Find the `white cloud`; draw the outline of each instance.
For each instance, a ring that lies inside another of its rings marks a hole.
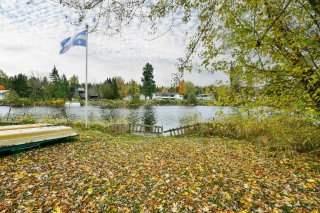
[[[76,17],[71,11],[57,4],[43,0],[35,4],[25,4],[26,0],[1,0],[0,7],[0,68],[4,70],[8,75],[13,75],[18,73],[43,72],[48,73],[55,64],[60,72],[65,74],[69,77],[73,74],[77,74],[82,82],[84,81],[85,71],[85,48],[81,47],[72,47],[68,52],[63,55],[59,55],[60,41],[69,36],[81,31],[85,27],[72,25],[66,17]],[[186,31],[193,32],[195,28],[195,23],[183,24],[179,20],[175,20],[175,25],[169,32],[168,29],[172,23],[172,18],[167,18],[162,20],[156,35],[149,35],[150,29],[147,23],[138,27],[138,24],[134,24],[123,30],[122,34],[110,38],[102,34],[93,33],[89,38],[89,81],[95,82],[99,82],[103,80],[107,77],[120,76],[127,80],[133,79],[140,82],[143,66],[148,62],[154,66],[154,74],[157,85],[169,86],[172,73],[176,72],[176,59],[184,56],[184,52],[187,45],[189,35],[186,35]],[[202,74],[194,72],[191,74],[186,74],[186,80],[190,80],[199,85],[207,85],[213,83],[218,79],[224,79],[224,76],[220,74],[214,75],[206,73]],[[149,41],[152,37],[166,33],[156,39]]]

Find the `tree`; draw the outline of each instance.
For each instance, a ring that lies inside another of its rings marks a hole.
[[[70,88],[69,86],[69,82],[64,74],[61,76],[60,76],[58,71],[56,68],[56,66],[54,66],[54,67],[50,73],[50,78],[51,82],[48,84],[44,90],[45,97],[47,98],[64,99],[68,99],[69,97]]]
[[[190,81],[185,83],[185,98],[187,99],[188,103],[195,104],[197,103],[196,93],[196,89],[192,82],[191,83]]]
[[[30,88],[28,84],[28,77],[25,75],[21,73],[20,74],[13,76],[9,78],[10,88],[15,91],[18,95],[18,96],[22,98],[26,98],[29,97],[30,93],[31,93]]]
[[[79,81],[78,76],[76,76],[75,74],[71,76],[69,80],[69,84],[71,88],[74,88],[79,87]]]
[[[138,83],[133,80],[131,80],[128,86],[128,94],[130,95],[132,100],[139,100],[140,96],[140,91]]]
[[[112,78],[112,98],[110,99],[120,99],[121,97],[121,96],[118,84],[118,79],[116,78]]]
[[[179,89],[178,93],[181,95],[184,95],[185,93],[185,84],[184,80],[181,80],[179,83]]]
[[[127,90],[126,85],[124,81],[121,77],[115,77],[118,89],[120,93],[120,94],[119,98],[123,98],[126,97],[127,94]]]
[[[9,86],[9,78],[4,71],[0,69],[0,85],[6,87],[4,88],[8,88]]]
[[[50,78],[52,82],[53,83],[57,83],[60,79],[60,77],[57,69],[56,68],[55,64],[54,67],[50,73]]]
[[[181,60],[181,68],[190,69],[192,56],[199,49],[203,67],[213,72],[221,70],[227,72],[233,64],[234,68],[230,72],[238,72],[242,70],[241,84],[247,86],[246,91],[252,92],[251,88],[258,86],[262,88],[262,95],[267,96],[271,93],[271,99],[263,98],[260,104],[269,104],[279,106],[295,106],[295,103],[302,101],[304,104],[302,108],[311,107],[320,112],[320,78],[319,68],[320,62],[319,53],[320,29],[319,14],[320,2],[312,0],[306,1],[295,0],[273,1],[237,1],[233,0],[229,1],[218,0],[212,1],[207,0],[190,2],[172,1],[168,3],[157,1],[153,8],[165,8],[174,11],[179,8],[184,10],[185,20],[189,20],[191,16],[190,10],[198,12],[197,16],[199,21],[198,32],[190,43],[186,57]],[[158,9],[152,12],[160,17],[166,15]],[[248,101],[252,101],[254,96],[248,95]]]
[[[116,83],[116,79],[115,78],[111,79],[107,78],[107,80],[100,86],[99,91],[100,97],[106,99],[113,99],[111,100],[118,99],[120,97],[120,93],[118,87]]]
[[[61,78],[60,77],[57,83],[56,81],[55,88],[56,86],[55,96],[56,98],[63,99],[67,99],[69,94],[70,89],[69,87],[69,83],[65,75],[63,74]]]
[[[147,97],[152,98],[152,94],[155,90],[156,88],[155,81],[153,79],[153,70],[154,70],[151,64],[147,63],[143,69],[143,78],[141,79],[142,83],[142,91],[146,98]]]
[[[28,84],[30,88],[31,92],[30,94],[30,98],[35,99],[39,99],[43,98],[43,93],[42,89],[41,80],[38,78],[34,76],[31,76],[28,80]]]

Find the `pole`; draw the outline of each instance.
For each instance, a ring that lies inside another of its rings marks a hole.
[[[87,129],[88,125],[88,108],[87,110],[88,106],[88,81],[87,83],[88,77],[88,25],[86,25],[86,66],[85,83],[85,126]]]

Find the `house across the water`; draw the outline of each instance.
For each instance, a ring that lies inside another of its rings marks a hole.
[[[85,98],[85,89],[83,88],[73,87],[71,88],[70,89],[71,97],[74,95],[79,96],[83,101]]]
[[[183,98],[183,96],[177,93],[169,92],[161,92],[159,93],[154,93],[152,97],[153,100],[182,100]]]
[[[9,92],[11,90],[7,90],[3,89],[5,90],[0,90],[0,100],[3,100],[5,97],[5,93]]]

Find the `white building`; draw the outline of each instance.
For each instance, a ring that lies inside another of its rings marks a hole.
[[[0,100],[3,100],[5,96],[4,94],[10,91],[11,90],[0,90]]]
[[[153,100],[182,100],[183,98],[183,96],[177,93],[167,92],[161,92],[159,93],[154,93],[152,97]]]

